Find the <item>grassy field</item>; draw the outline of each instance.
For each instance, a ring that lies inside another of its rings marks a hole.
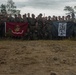
[[[1,40],[3,41],[0,41],[0,75],[5,74],[5,75],[9,74],[10,75],[10,74],[21,75],[50,75],[52,71],[58,75],[76,75],[76,41],[66,40],[61,40],[63,41],[57,40],[59,41],[55,40],[49,40],[43,41],[45,40],[31,41],[26,41],[12,40],[8,41],[10,40],[4,40],[6,41]]]

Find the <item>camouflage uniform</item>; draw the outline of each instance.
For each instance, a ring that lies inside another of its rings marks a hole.
[[[31,18],[29,17],[27,17],[28,27],[28,33],[27,31],[28,38],[26,39],[31,39],[32,35],[31,30],[30,32],[30,27],[31,23],[30,22]]]
[[[53,22],[51,20],[47,20],[46,27],[47,31],[47,35],[48,39],[52,39],[52,28]]]
[[[44,22],[42,30],[43,35],[43,39],[47,39],[48,37],[47,26],[46,22],[45,24]]]
[[[74,32],[73,32],[75,39],[76,37],[76,22],[74,25]]]
[[[37,20],[38,24],[38,37],[39,39],[43,39],[43,30],[42,32],[43,25],[43,21],[42,17],[39,16]]]
[[[14,22],[16,22],[14,23],[19,22],[17,15],[15,13],[14,18]]]
[[[20,23],[24,22],[23,21],[22,16],[21,18],[21,14],[18,14],[17,22]]]
[[[7,19],[7,22],[14,22],[14,18],[10,15]]]
[[[23,15],[23,22],[26,23],[28,22],[26,16],[27,15]]]
[[[31,40],[32,39],[34,39],[35,34],[34,33],[36,22],[36,18],[35,20],[34,14],[32,14],[32,18],[28,18],[29,27],[30,33]]]

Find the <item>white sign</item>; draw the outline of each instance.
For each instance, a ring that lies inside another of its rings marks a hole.
[[[66,29],[67,23],[59,23],[58,28],[58,36],[66,36]]]

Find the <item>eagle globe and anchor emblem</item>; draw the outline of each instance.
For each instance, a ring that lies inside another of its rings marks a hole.
[[[23,34],[24,30],[21,30],[20,26],[18,25],[16,25],[14,31],[12,31],[12,33],[17,34]]]
[[[21,31],[20,30],[20,26],[18,25],[17,24],[15,28],[15,32]]]

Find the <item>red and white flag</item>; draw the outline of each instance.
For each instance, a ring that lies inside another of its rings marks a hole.
[[[5,33],[7,33],[10,29],[13,36],[24,36],[24,34],[26,34],[28,27],[28,23],[16,23],[6,22],[5,25]]]

